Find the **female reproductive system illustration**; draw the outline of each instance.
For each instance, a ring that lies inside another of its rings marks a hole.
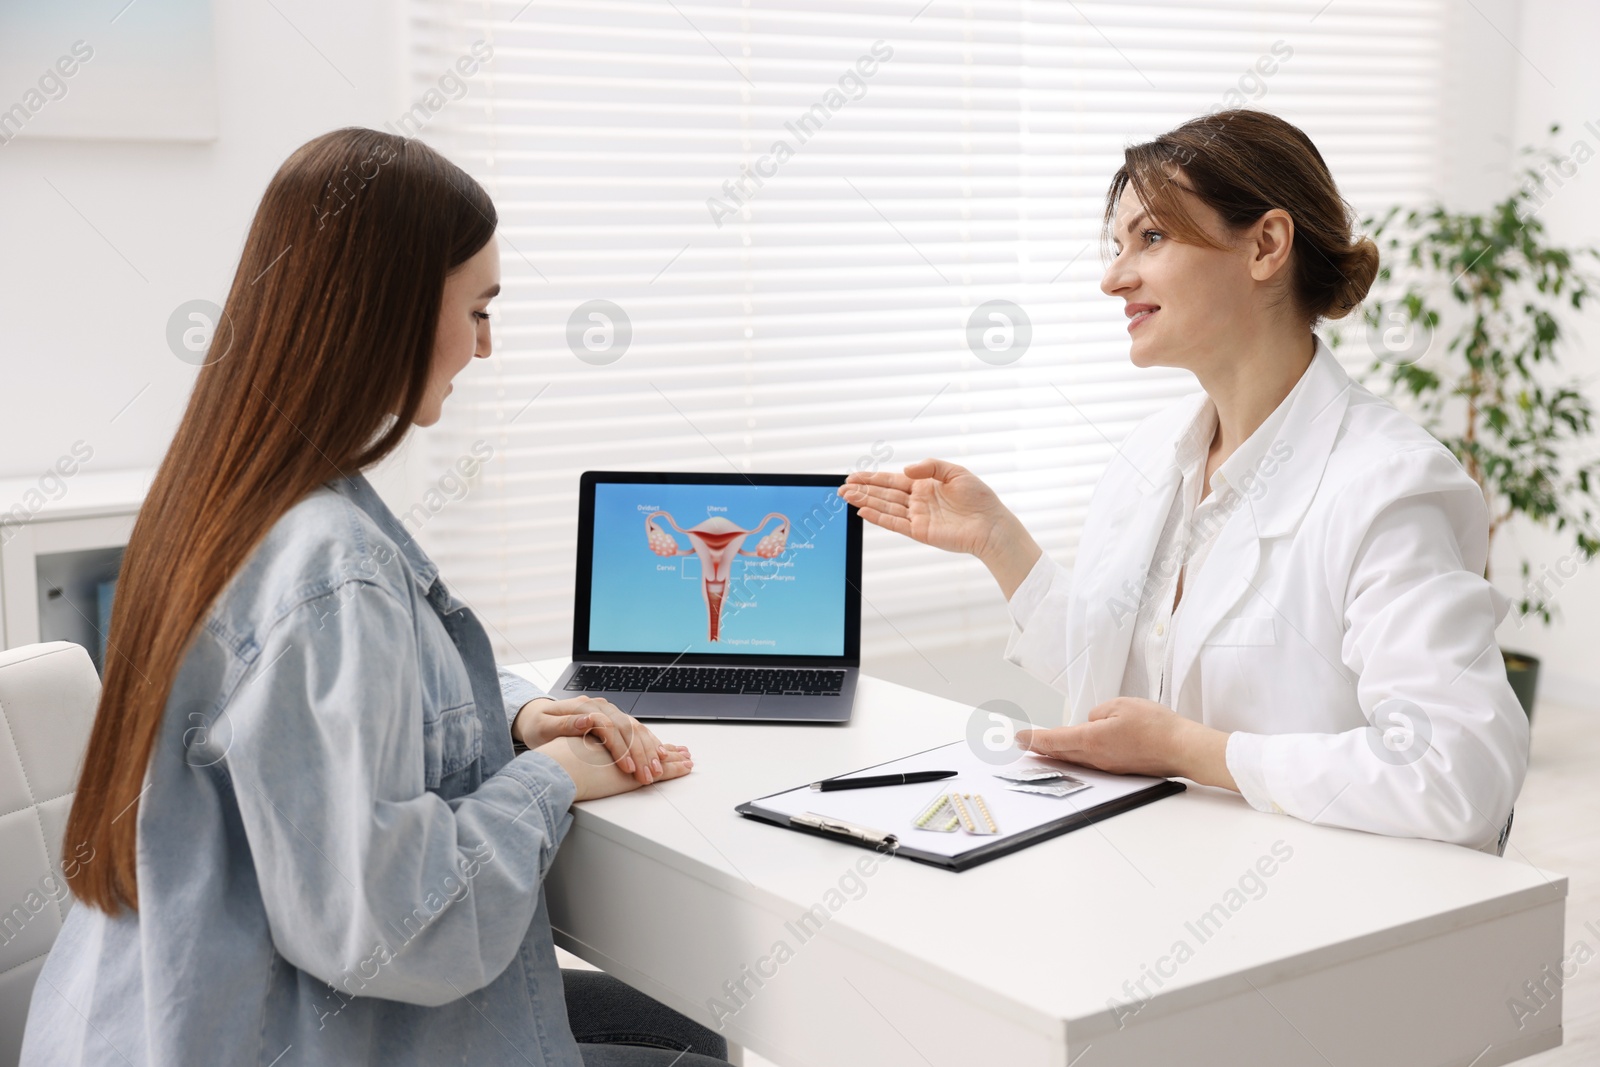
[[[720,638],[720,622],[733,560],[736,555],[771,560],[784,552],[791,526],[787,517],[779,513],[768,513],[755,528],[744,530],[722,516],[713,516],[686,530],[680,527],[666,511],[655,511],[645,518],[645,525],[650,549],[659,556],[669,558],[693,554],[699,556],[702,572],[702,584],[708,619],[708,639],[716,643]],[[747,538],[760,532],[773,517],[779,520],[775,529],[758,541],[754,552],[744,551],[742,546]],[[655,522],[658,517],[664,519],[671,528],[689,539],[691,548],[683,549],[675,538]]]

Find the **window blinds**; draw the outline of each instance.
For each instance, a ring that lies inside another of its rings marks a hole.
[[[1142,417],[1197,387],[1186,373],[1132,368],[1120,302],[1100,294],[1099,221],[1104,190],[1124,148],[1209,109],[1242,104],[1268,108],[1307,129],[1359,213],[1419,199],[1436,183],[1444,10],[1439,0],[1110,3],[839,0],[415,1],[410,8],[415,105],[390,126],[435,145],[486,185],[499,209],[504,292],[496,303],[493,359],[461,374],[440,425],[422,435],[421,465],[431,488],[407,520],[456,588],[484,617],[502,659],[536,658],[568,651],[578,476],[581,470],[842,471],[941,456],[979,473],[1022,518],[1050,554],[1070,565],[1092,486],[1117,443]],[[863,593],[863,656],[918,655],[936,675],[939,649],[1003,636],[1009,623],[996,588],[980,565],[868,528]]]

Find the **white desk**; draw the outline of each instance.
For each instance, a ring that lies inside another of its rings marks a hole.
[[[864,676],[853,722],[847,727],[657,723],[658,737],[690,746],[697,767],[686,779],[581,806],[546,885],[557,944],[690,1016],[715,1027],[711,997],[736,1010],[721,1029],[730,1040],[788,1067],[1105,1066],[1174,1063],[1285,1067],[1493,1067],[1561,1044],[1560,993],[1549,981],[1542,1010],[1523,985],[1562,960],[1565,878],[1507,859],[1438,843],[1389,839],[1257,813],[1235,795],[1192,786],[1188,791],[959,874],[889,858],[853,894],[828,897],[871,851],[747,820],[732,811],[737,802],[960,738],[971,708]],[[791,924],[819,903],[828,920],[805,941]],[[1116,1015],[1107,1001],[1137,1007],[1124,984],[1141,981],[1152,995],[1138,1011]],[[527,664],[522,673],[548,686],[566,661]],[[1293,853],[1263,878],[1255,867],[1275,846]],[[1515,996],[1537,1011],[1518,1021],[1507,1002]],[[1222,914],[1200,931],[1200,918],[1220,903]],[[742,981],[748,995],[731,998],[725,983]]]

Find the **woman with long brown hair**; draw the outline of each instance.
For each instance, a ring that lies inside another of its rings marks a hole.
[[[1020,521],[976,475],[947,461],[928,459],[896,473],[852,474],[840,492],[866,520],[938,548],[974,554],[986,564],[1009,602],[1015,628],[1005,656],[1065,694],[1067,725],[1016,732],[1028,750],[1116,772],[1177,776],[1240,793],[1253,808],[1325,824],[1501,851],[1528,762],[1528,724],[1507,681],[1494,632],[1509,603],[1484,580],[1488,519],[1484,496],[1448,450],[1402,412],[1350,379],[1314,328],[1358,306],[1378,272],[1378,249],[1351,231],[1351,215],[1319,151],[1303,131],[1271,113],[1241,108],[1203,116],[1127,150],[1105,198],[1104,232],[1113,248],[1100,288],[1123,301],[1133,365],[1183,368],[1195,374],[1202,391],[1145,420],[1117,447],[1090,501],[1072,572],[1050,560]]]
[[[70,884],[77,901],[36,983],[21,1062],[35,1064],[717,1064],[727,1048],[718,1036],[606,977],[558,970],[541,883],[579,801],[686,775],[691,757],[602,700],[554,700],[495,665],[485,630],[361,475],[417,426],[437,422],[453,376],[491,351],[487,305],[500,289],[495,207],[477,182],[420,142],[356,127],[322,135],[293,152],[266,188],[192,398],[136,522],[115,598],[102,696],[65,837],[82,858]]]

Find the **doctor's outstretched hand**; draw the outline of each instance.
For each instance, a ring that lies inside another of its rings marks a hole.
[[[1226,764],[1227,733],[1177,715],[1173,710],[1149,700],[1118,697],[1092,708],[1085,723],[1051,728],[1017,730],[1015,743],[1026,751],[1112,773],[1188,778],[1198,783],[1239,790]]]
[[[985,482],[964,468],[940,459],[928,459],[905,466],[903,473],[860,471],[850,474],[837,493],[857,508],[863,520],[937,548],[974,555],[987,565],[1008,600],[1043,552],[1022,524]]]

